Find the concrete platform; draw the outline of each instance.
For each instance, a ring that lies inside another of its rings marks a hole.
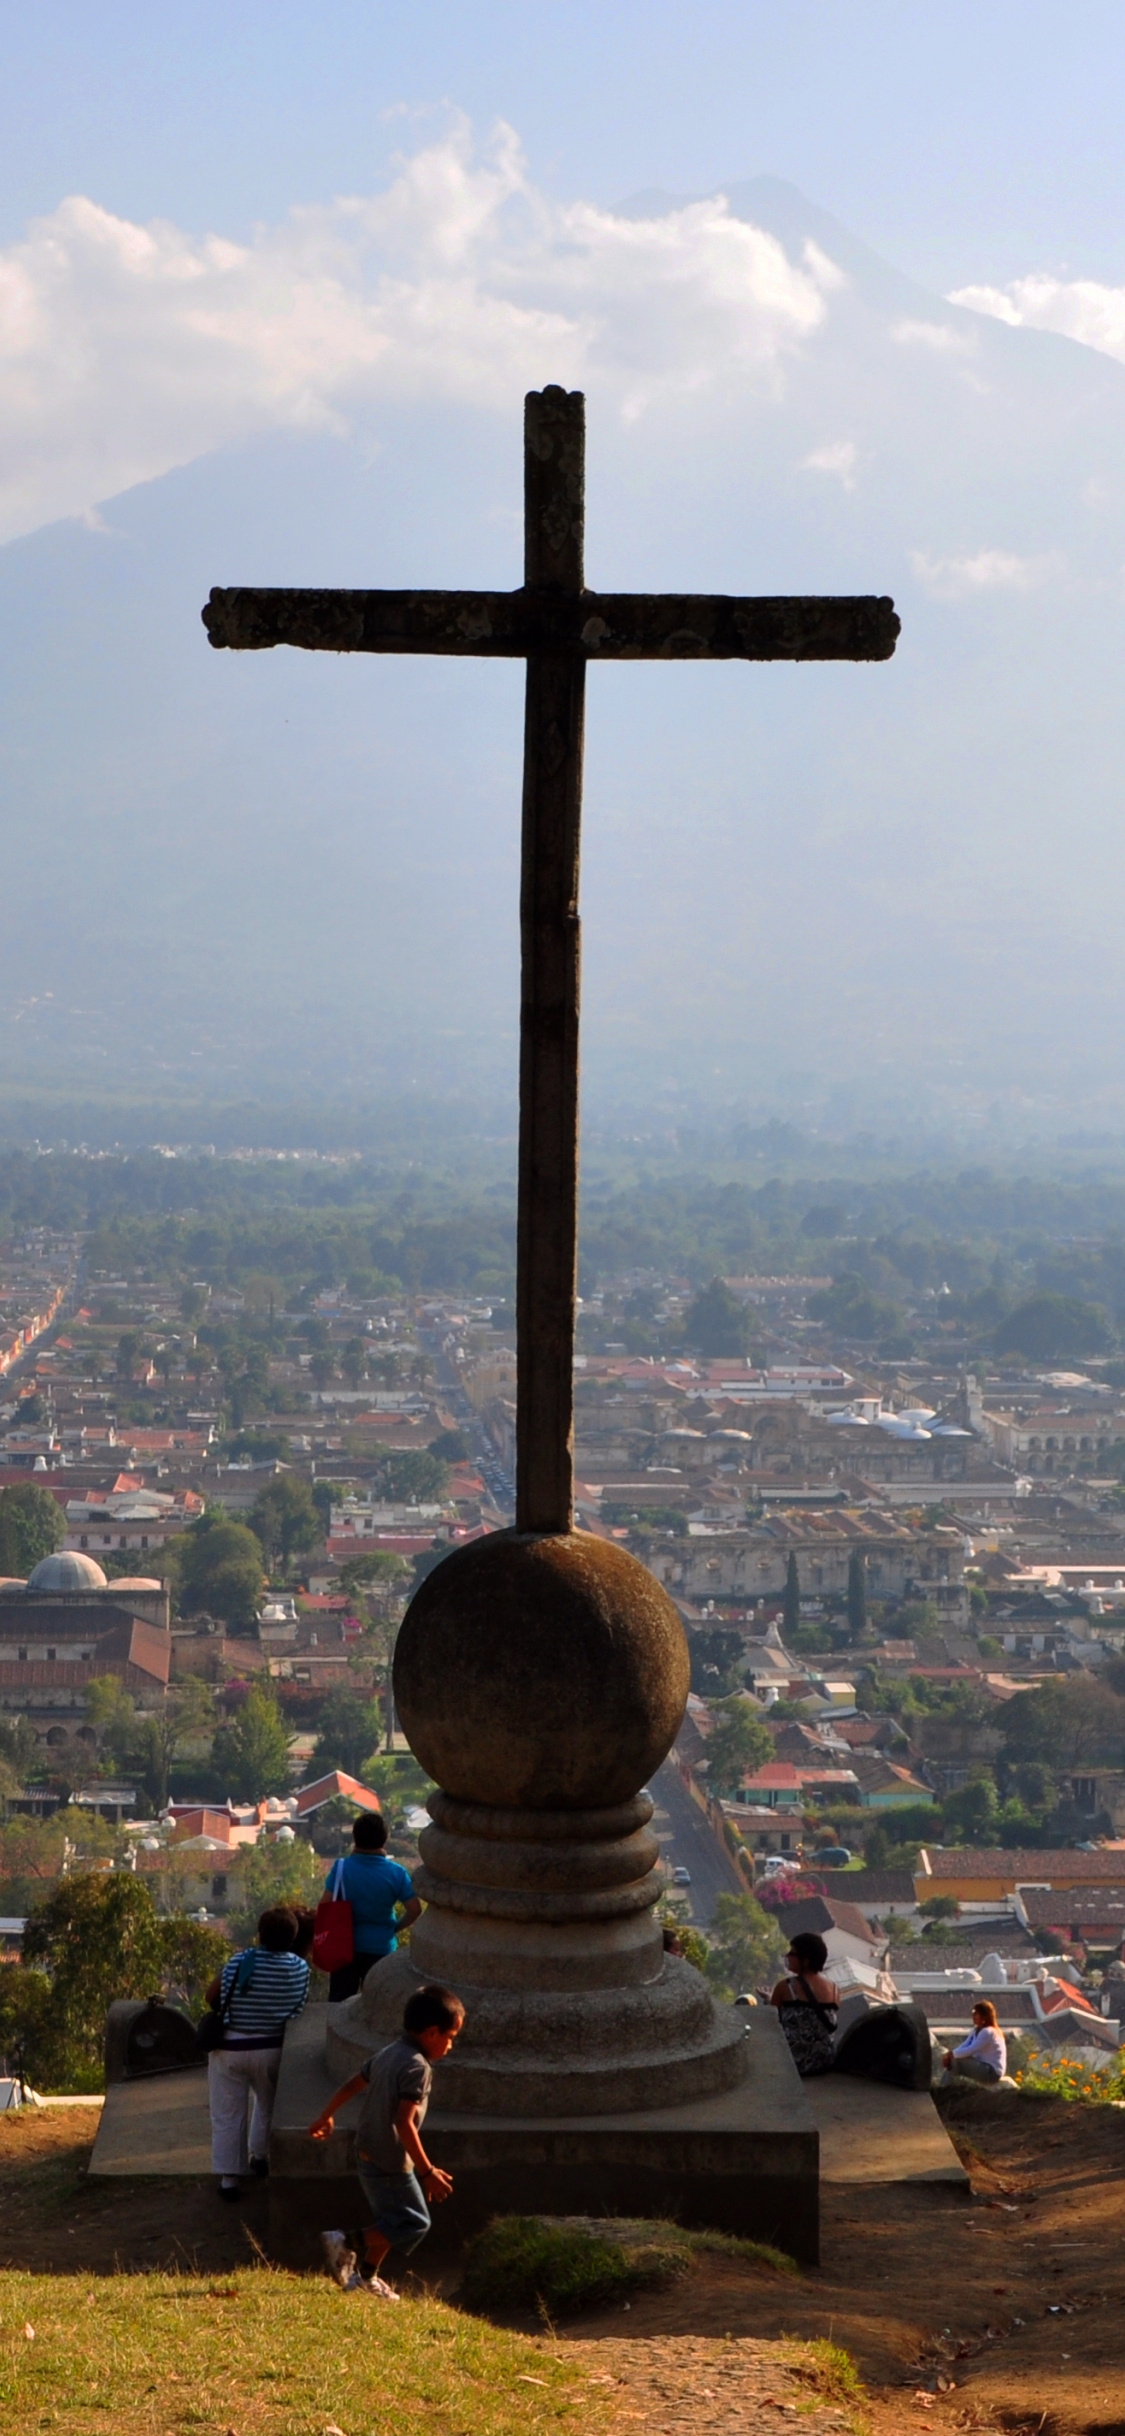
[[[776,2018],[763,2010],[749,2017],[750,2074],[737,2088],[648,2113],[515,2120],[431,2109],[426,2124],[427,2149],[455,2178],[454,2197],[435,2213],[434,2243],[442,2248],[458,2242],[498,2212],[670,2217],[770,2241],[808,2264],[819,2258],[818,2127]],[[306,2130],[333,2092],[323,2053],[323,2021],[306,2013],[287,2031],[270,2147],[270,2228],[274,2253],[294,2265],[316,2260],[321,2226],[357,2224],[362,2206],[354,2174],[354,2129],[359,2101],[344,2109],[329,2142],[311,2143]]]
[[[850,2076],[829,2074],[807,2081],[803,2087],[820,2134],[820,2173],[822,2182],[834,2184],[882,2184],[908,2182],[941,2182],[969,2189],[969,2180],[928,2091],[905,2091]]]
[[[196,2176],[210,2173],[210,2129],[207,2070],[199,2069],[111,2083],[107,2089],[89,2169],[92,2175]]]

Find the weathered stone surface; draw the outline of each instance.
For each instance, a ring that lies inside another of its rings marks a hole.
[[[602,594],[584,590],[568,598],[545,587],[502,592],[385,591],[216,586],[201,615],[213,647],[253,651],[285,645],[314,650],[525,658],[541,652],[595,660],[885,660],[892,656],[901,625],[892,600],[884,596],[797,597]]]
[[[682,1718],[690,1682],[685,1636],[674,1604],[647,1569],[618,1546],[582,1533],[535,1535],[506,1531],[457,1549],[423,1581],[410,1604],[398,1640],[394,1665],[395,1701],[412,1750],[446,1793],[463,1802],[533,1811],[580,1811],[624,1803],[645,1784],[671,1746]]]
[[[495,2114],[456,2111],[446,2101],[440,2065],[426,2128],[427,2151],[454,2176],[454,2198],[434,2214],[434,2244],[455,2244],[497,2212],[586,2212],[667,2217],[772,2241],[798,2257],[815,2263],[818,2243],[817,2130],[776,2016],[764,2010],[743,2020],[739,2031],[748,2067],[735,2086],[672,2104],[607,2113],[513,2117],[500,2091]],[[324,2054],[314,2015],[307,2012],[288,2027],[270,2146],[271,2237],[275,2253],[293,2264],[316,2260],[320,2225],[351,2222],[355,2213],[354,2152],[356,2101],[342,2113],[328,2141],[312,2143],[306,2128],[338,2084]]]
[[[746,2072],[745,2017],[730,2006],[716,2007],[701,1976],[683,1960],[667,1957],[657,1978],[642,1986],[566,1992],[469,1986],[461,1976],[454,1983],[466,2006],[465,2024],[450,2056],[436,2069],[435,2102],[460,2113],[538,2117],[599,2114],[665,2106],[737,2085]],[[342,2081],[400,2029],[404,2000],[432,1974],[429,1964],[409,1951],[388,1957],[371,1972],[359,1996],[329,2010],[327,2056]]]

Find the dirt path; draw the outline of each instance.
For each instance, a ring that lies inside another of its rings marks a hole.
[[[819,2394],[762,2347],[781,2337],[832,2343],[851,2355],[868,2390],[862,2413],[875,2436],[923,2426],[1041,2436],[1125,2436],[1125,2113],[966,2092],[952,2127],[974,2178],[973,2198],[943,2185],[824,2190],[823,2266],[790,2279],[704,2253],[683,2283],[556,2331],[551,2344],[578,2345],[591,2380],[612,2379],[623,2435],[743,2436],[793,2415],[814,2435],[848,2426],[853,2407],[844,2396]],[[255,2240],[265,2245],[266,2192],[255,2187],[238,2210],[221,2207],[209,2183],[88,2181],[83,2170],[97,2118],[74,2112],[0,2118],[0,2265],[100,2273],[168,2265],[228,2268],[245,2261]]]
[[[1125,2114],[1046,2101],[1000,2102],[972,2093],[950,2125],[973,2174],[973,2198],[940,2185],[824,2189],[822,2267],[791,2281],[704,2256],[683,2285],[636,2300],[626,2322],[619,2311],[569,2330],[571,2339],[606,2342],[615,2358],[636,2359],[650,2341],[708,2338],[715,2360],[728,2339],[825,2338],[850,2353],[869,2392],[864,2414],[878,2436],[925,2424],[963,2430],[995,2428],[1036,2436],[1125,2436]]]

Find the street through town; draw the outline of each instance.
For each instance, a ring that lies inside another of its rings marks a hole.
[[[705,1930],[712,1924],[718,1895],[747,1891],[733,1860],[722,1850],[706,1817],[683,1785],[674,1761],[670,1758],[665,1761],[648,1787],[657,1806],[653,1825],[660,1842],[662,1854],[670,1869],[683,1865],[691,1872],[691,1886],[681,1891],[690,1898],[690,1921]]]

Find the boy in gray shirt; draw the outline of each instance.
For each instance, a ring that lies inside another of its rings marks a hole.
[[[429,2201],[439,2201],[451,2194],[452,2179],[428,2160],[421,2141],[421,2127],[429,2104],[433,2064],[448,2053],[463,2024],[464,2010],[459,1999],[448,1990],[431,1984],[415,1992],[404,2007],[402,2036],[378,2051],[336,2094],[309,2129],[310,2138],[323,2139],[333,2132],[335,2112],[354,2096],[364,2093],[356,2140],[359,2178],[372,2220],[363,2232],[367,2274],[357,2272],[355,2255],[340,2228],[324,2232],[321,2238],[330,2272],[341,2288],[362,2290],[375,2297],[397,2300],[400,2296],[378,2273],[393,2247],[409,2255],[430,2229]]]

